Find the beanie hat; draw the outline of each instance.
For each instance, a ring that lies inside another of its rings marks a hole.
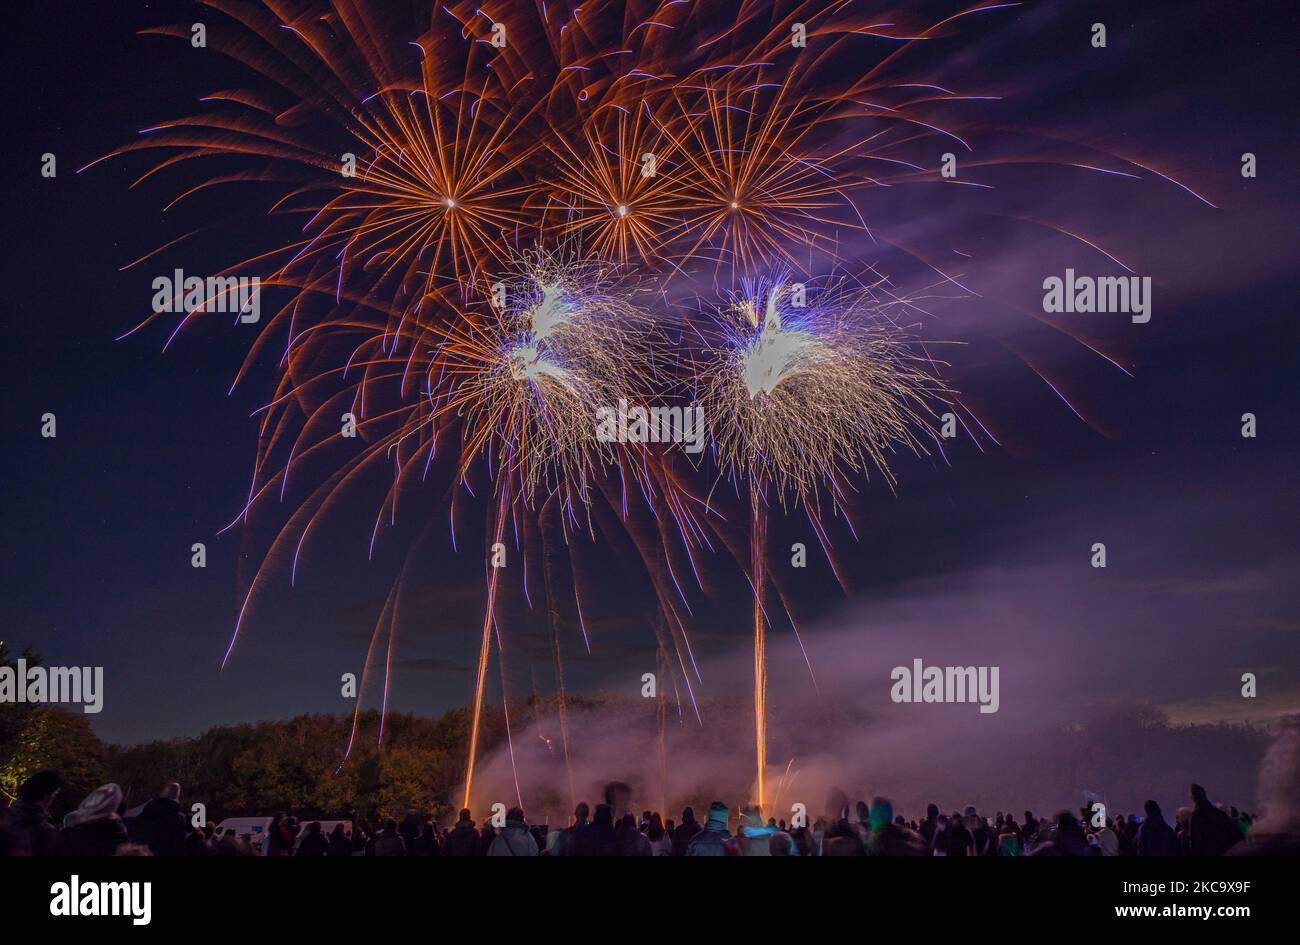
[[[115,816],[124,796],[121,788],[115,783],[108,783],[97,788],[84,798],[77,810],[68,814],[64,820],[65,828],[108,819]]]
[[[728,806],[724,803],[720,801],[715,801],[710,806],[708,814],[708,820],[710,825],[717,823],[721,828],[725,829],[728,821],[730,812]]]

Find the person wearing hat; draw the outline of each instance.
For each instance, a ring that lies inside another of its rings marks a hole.
[[[688,806],[683,809],[681,821],[671,832],[673,844],[672,856],[684,856],[690,842],[703,828],[696,820],[692,806]]]
[[[84,799],[76,810],[65,816],[59,851],[65,856],[102,857],[114,856],[119,846],[127,841],[127,830],[120,816],[124,801],[123,791],[116,783],[108,783],[97,788]]]
[[[487,852],[487,856],[539,856],[538,844],[530,832],[522,809],[516,806],[507,812],[505,825],[491,843]]]
[[[186,839],[190,831],[188,822],[180,806],[181,788],[177,782],[169,782],[163,786],[158,796],[149,801],[129,825],[129,831],[133,842],[147,845],[155,856],[184,856]],[[290,839],[287,855],[291,854],[293,845]]]
[[[732,855],[736,852],[734,841],[728,829],[729,808],[722,801],[715,801],[710,805],[707,822],[703,830],[694,837],[687,846],[686,856],[717,856]]]

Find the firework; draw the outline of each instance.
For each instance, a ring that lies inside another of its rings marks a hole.
[[[554,166],[553,180],[544,181],[537,198],[548,202],[559,214],[558,231],[565,236],[579,237],[591,254],[625,263],[636,261],[651,265],[661,264],[664,246],[680,230],[684,209],[690,205],[683,192],[683,161],[673,140],[647,102],[632,110],[611,103],[585,123],[576,142],[563,135],[552,145]]]
[[[517,481],[521,494],[531,501],[540,489],[565,491],[566,501],[586,504],[589,483],[598,465],[611,459],[611,450],[594,439],[595,410],[636,389],[636,373],[627,368],[650,357],[648,318],[635,306],[636,285],[620,280],[614,268],[597,263],[564,262],[561,257],[538,250],[521,258],[512,276],[488,287],[490,314],[449,324],[433,363],[451,384],[451,394],[440,410],[464,413],[465,440],[461,452],[462,471],[489,447],[498,454],[504,476]]]
[[[216,90],[194,116],[155,123],[113,154],[164,152],[139,180],[201,166],[214,168],[184,186],[170,207],[218,184],[273,189],[271,212],[302,220],[301,231],[225,268],[221,274],[255,274],[284,301],[265,319],[235,380],[274,360],[274,395],[264,404],[248,497],[231,527],[282,505],[289,513],[250,577],[223,666],[271,574],[282,564],[292,585],[319,522],[380,467],[393,474],[374,514],[370,554],[416,482],[441,498],[455,548],[457,513],[477,498],[488,506],[490,541],[514,540],[544,566],[553,611],[552,559],[584,517],[625,529],[647,569],[691,704],[697,671],[686,634],[691,586],[706,590],[702,561],[722,533],[696,471],[657,448],[597,443],[593,409],[626,399],[656,402],[673,367],[657,355],[670,328],[680,338],[699,328],[694,312],[661,331],[647,320],[637,277],[713,274],[714,286],[736,290],[710,334],[700,376],[685,379],[705,411],[724,473],[750,485],[751,531],[748,553],[722,540],[754,585],[756,733],[762,787],[765,670],[762,553],[768,498],[802,505],[826,549],[817,503],[825,496],[840,509],[849,478],[875,472],[889,481],[893,451],[923,451],[931,402],[946,395],[930,361],[902,326],[914,309],[882,284],[810,283],[803,307],[789,275],[747,284],[741,274],[890,251],[930,273],[962,293],[975,246],[946,202],[956,192],[990,194],[977,171],[1031,159],[1115,175],[1102,156],[1005,155],[994,148],[975,162],[956,105],[993,97],[931,82],[949,70],[903,67],[943,46],[954,20],[1003,6],[961,7],[929,24],[892,12],[888,23],[853,4],[689,4],[679,0],[530,4],[311,2],[288,4],[211,0],[210,44],[260,76],[259,88]],[[385,633],[384,707],[400,599],[411,555],[433,521],[421,528],[372,634],[366,670]],[[477,737],[500,582],[493,568],[479,650],[473,739]],[[1080,231],[1020,217],[1039,233],[1044,227],[1113,261]],[[935,158],[950,148],[963,155],[961,178],[941,178]],[[338,438],[340,413],[355,416],[356,439]],[[146,31],[190,40],[189,24]],[[168,342],[202,314],[188,313],[171,326]],[[1129,161],[1123,176],[1165,175]],[[260,218],[231,245],[270,230]],[[575,572],[576,621],[589,648]],[[144,257],[185,249],[186,234]],[[803,24],[807,47],[791,42],[794,23]],[[996,443],[966,404],[953,403]],[[1064,401],[1061,386],[1032,369]],[[631,514],[637,495],[649,514]]]
[[[931,412],[927,404],[942,390],[928,359],[913,353],[908,333],[898,327],[896,313],[907,308],[905,300],[881,299],[874,288],[846,288],[843,284],[796,286],[789,277],[751,282],[735,296],[718,323],[718,339],[699,383],[700,401],[714,425],[718,456],[723,466],[758,484],[760,493],[771,483],[779,496],[813,497],[822,485],[845,475],[876,470],[892,482],[887,455],[896,448],[924,451],[915,431],[925,429]]]
[[[864,228],[851,193],[870,182],[842,160],[861,146],[859,141],[846,142],[830,152],[813,144],[829,136],[825,103],[792,100],[787,85],[764,82],[761,69],[752,84],[735,91],[729,86],[688,87],[679,94],[680,122],[669,133],[687,165],[682,173],[680,238],[688,258],[701,253],[744,273],[764,264],[797,265],[811,248],[830,252],[841,232]]]
[[[524,254],[516,263],[511,277],[489,285],[489,315],[445,326],[446,339],[433,362],[448,381],[449,392],[432,417],[450,413],[463,417],[464,440],[460,453],[460,474],[483,453],[494,455],[498,496],[494,544],[500,544],[512,495],[533,506],[539,493],[559,496],[566,509],[589,503],[589,484],[601,465],[614,461],[614,445],[599,443],[594,433],[597,411],[638,390],[638,374],[631,366],[647,364],[652,356],[650,322],[636,305],[637,287],[608,265],[574,260],[539,250]],[[464,802],[469,803],[489,653],[498,568],[492,567],[479,655]]]
[[[810,287],[793,283],[787,274],[748,283],[720,316],[717,340],[699,380],[699,400],[712,422],[720,467],[748,479],[751,509],[750,571],[753,594],[755,735],[758,804],[765,801],[766,743],[766,621],[764,606],[767,487],[784,502],[788,495],[813,507],[823,486],[834,492],[843,476],[877,471],[892,483],[888,457],[894,450],[925,451],[917,432],[928,430],[932,401],[945,392],[923,359],[911,352],[908,335],[898,327],[895,310],[906,307],[905,300],[881,299],[877,286],[848,287],[842,282]]]

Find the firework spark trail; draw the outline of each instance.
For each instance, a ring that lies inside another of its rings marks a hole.
[[[751,483],[751,568],[753,588],[754,664],[754,703],[757,786],[757,802],[760,810],[764,809],[765,791],[767,735],[767,693],[766,618],[763,605],[763,588],[765,581],[763,556],[766,548],[766,511],[763,507],[763,498],[759,489]]]
[[[570,805],[576,807],[577,797],[569,749],[567,698],[559,628],[558,596],[553,575],[554,555],[550,533],[542,525],[548,510],[556,515],[560,515],[557,495],[553,494],[543,508],[539,520],[539,530],[542,542],[543,567],[547,601],[547,620],[551,639],[554,670],[556,679],[557,710],[563,756],[570,797]]]
[[[697,721],[703,721],[694,686],[690,679],[693,675],[698,683],[702,678],[695,659],[686,625],[674,601],[680,601],[685,605],[682,588],[671,580],[670,571],[666,564],[669,545],[666,531],[661,526],[661,513],[656,504],[648,500],[648,508],[654,514],[650,522],[629,515],[619,519],[619,530],[630,538],[647,573],[657,602],[673,643],[673,651],[678,663],[674,679],[680,674]],[[604,491],[606,508],[618,508],[609,479],[602,479],[598,482]],[[651,467],[653,476],[661,488],[673,488],[671,480],[656,467]]]
[[[500,568],[489,565],[489,573],[487,579],[487,596],[477,665],[467,760],[465,787],[462,808],[468,808],[470,804],[487,672],[489,664],[491,638],[494,621],[496,597]],[[504,533],[508,495],[507,489],[501,488],[496,510],[494,543],[500,543]]]
[[[892,484],[887,455],[900,448],[919,453],[926,449],[915,431],[928,431],[933,401],[946,391],[909,347],[909,336],[898,328],[891,313],[899,300],[882,300],[869,288],[847,288],[842,281],[810,286],[791,284],[785,272],[749,283],[719,318],[718,339],[699,375],[699,401],[713,421],[721,475],[740,474],[749,484],[751,533],[750,538],[753,631],[756,792],[760,809],[766,799],[767,703],[766,616],[764,605],[767,491],[770,485],[784,506],[787,495],[815,511],[820,493],[839,473],[877,471]]]
[[[787,785],[793,782],[791,774],[795,758],[791,757],[782,775],[777,787],[773,800],[773,810],[779,810],[781,797]]]
[[[613,449],[594,440],[591,424],[598,408],[628,394],[622,371],[647,341],[642,316],[633,301],[637,286],[621,281],[614,270],[597,263],[576,263],[558,255],[537,251],[523,254],[516,262],[515,278],[493,285],[495,305],[487,317],[446,326],[439,365],[451,384],[447,396],[434,415],[464,415],[464,441],[459,458],[462,475],[478,457],[498,457],[494,548],[502,543],[507,519],[514,521],[519,501],[530,507],[543,494],[542,510],[555,499],[585,507],[590,503],[589,485],[602,466],[613,460]],[[476,680],[464,805],[470,806],[500,567],[494,561],[488,579],[489,588]]]
[[[668,779],[667,718],[667,691],[656,686],[655,699],[656,731],[656,751],[659,773],[659,810],[669,810]],[[656,667],[658,678],[669,678],[671,675],[661,627],[657,624],[655,630],[658,644],[656,654]]]

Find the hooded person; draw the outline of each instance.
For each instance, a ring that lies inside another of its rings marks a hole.
[[[462,809],[459,814],[459,818],[456,824],[448,834],[446,845],[446,856],[473,856],[477,854],[479,849],[479,836],[469,809]]]
[[[1033,842],[1040,825],[1039,821],[1034,817],[1031,811],[1027,810],[1024,813],[1024,820],[1021,833],[1023,843],[1027,847]]]
[[[12,836],[12,856],[52,856],[57,854],[61,833],[48,812],[64,783],[60,775],[51,769],[36,772],[22,782],[18,790],[17,801],[0,814],[0,823]]]
[[[1144,805],[1145,818],[1137,832],[1136,848],[1138,856],[1179,856],[1179,843],[1174,830],[1164,819],[1159,805],[1153,800],[1147,800]]]
[[[283,821],[280,830],[282,837],[282,856],[292,856],[302,829],[299,819],[291,815]]]
[[[928,845],[933,846],[934,837],[938,825],[937,822],[939,814],[939,810],[936,804],[930,803],[927,807],[927,812],[926,817],[919,826],[919,831]]]
[[[619,856],[653,856],[653,851],[647,838],[638,828],[636,819],[631,813],[623,815],[615,829],[615,842]]]
[[[847,818],[851,829],[857,837],[864,850],[869,849],[872,827],[870,821],[870,807],[865,801],[857,801],[854,810],[854,815]]]
[[[189,831],[187,822],[180,806],[181,789],[178,783],[171,782],[163,786],[158,797],[149,801],[129,825],[130,839],[134,842],[147,845],[155,856],[182,856],[185,851],[185,841]]]
[[[690,842],[703,828],[696,820],[692,806],[688,806],[683,809],[681,821],[672,831],[672,856],[684,856]]]
[[[921,834],[898,822],[893,817],[892,802],[878,795],[872,801],[869,813],[869,823],[871,832],[867,849],[868,855],[879,856],[929,856],[929,846]]]
[[[1194,806],[1189,823],[1189,851],[1194,856],[1221,856],[1236,843],[1243,839],[1239,828],[1229,815],[1210,802],[1204,788],[1198,784],[1191,784],[1190,791]]]
[[[574,820],[571,826],[548,834],[548,851],[550,855],[559,856],[571,855],[570,844],[577,831],[589,824],[590,808],[586,802],[581,802],[575,806],[574,815]]]
[[[60,852],[62,856],[111,857],[116,855],[119,846],[127,842],[128,832],[119,814],[125,798],[121,789],[116,783],[108,783],[95,789],[82,801],[78,808],[64,818],[64,828],[60,841]]]
[[[261,856],[276,856],[283,855],[282,846],[282,834],[281,829],[286,816],[282,813],[273,814],[270,822],[267,826],[261,841]]]
[[[710,805],[707,821],[703,829],[688,843],[686,856],[717,856],[732,855],[735,845],[728,829],[729,808],[722,801],[715,801]]]
[[[422,830],[421,820],[415,811],[410,810],[404,819],[399,823],[398,832],[402,838],[408,855],[422,855],[423,851],[419,850],[419,843]]]
[[[352,855],[352,840],[346,835],[343,823],[337,823],[328,838],[328,848],[327,855],[335,857],[348,857]]]
[[[521,808],[516,807],[509,810],[506,815],[506,824],[492,841],[487,852],[487,856],[539,856],[538,845],[530,831]]]
[[[357,856],[366,855],[371,837],[372,828],[365,818],[360,818],[354,822],[351,838],[352,850],[351,856]]]
[[[595,809],[591,821],[576,829],[570,838],[565,841],[565,856],[618,856],[612,810],[609,804],[598,804]]]
[[[328,856],[330,846],[329,838],[323,833],[321,825],[317,820],[308,824],[306,831],[295,855],[300,857],[319,856]]]

